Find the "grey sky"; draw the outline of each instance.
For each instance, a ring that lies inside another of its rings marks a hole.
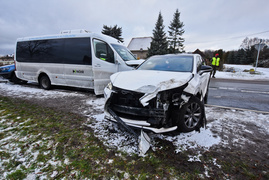
[[[177,8],[181,14],[179,19],[185,24],[184,28],[185,48],[186,51],[193,51],[198,48],[201,50],[210,49],[222,49],[227,50],[238,49],[244,38],[248,36],[249,38],[256,37],[269,39],[269,0],[112,0],[13,0],[0,0],[0,54],[4,55],[14,53],[16,39],[20,37],[53,34],[58,34],[61,30],[78,29],[84,29],[100,33],[104,25],[112,26],[117,25],[122,28],[123,32],[124,44],[127,46],[132,37],[138,37],[151,36],[160,11],[164,19],[164,24],[167,31],[174,14]]]

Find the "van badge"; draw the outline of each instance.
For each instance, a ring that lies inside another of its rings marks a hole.
[[[73,70],[73,73],[84,73],[84,70]]]

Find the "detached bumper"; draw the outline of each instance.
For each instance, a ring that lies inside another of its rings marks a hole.
[[[177,129],[177,126],[166,128],[158,128],[150,127],[151,124],[145,121],[137,121],[124,118],[121,118],[122,121],[127,125],[131,127],[142,129],[149,130],[155,133],[164,133],[174,131]],[[105,119],[115,122],[117,122],[117,120],[112,117],[106,110],[105,113]]]

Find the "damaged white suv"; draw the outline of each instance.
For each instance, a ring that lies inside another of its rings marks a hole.
[[[135,70],[115,73],[110,77],[111,83],[104,89],[106,101],[105,108],[105,118],[119,123],[129,128],[132,127],[152,131],[156,133],[163,133],[173,131],[189,132],[195,130],[199,130],[202,125],[206,122],[204,107],[204,101],[206,101],[210,77],[211,67],[203,65],[201,56],[197,54],[171,54],[165,55],[152,56],[148,59]]]

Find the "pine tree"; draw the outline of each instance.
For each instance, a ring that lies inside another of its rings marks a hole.
[[[254,57],[255,48],[253,45],[252,47],[248,47],[246,50],[246,64],[250,64],[254,63],[255,58]]]
[[[115,38],[121,42],[124,42],[123,38],[121,38],[122,34],[122,29],[121,27],[117,27],[117,25],[116,25],[113,27],[109,26],[111,27],[109,27],[105,25],[103,25],[103,28],[102,33],[104,34]]]
[[[237,59],[238,59],[240,64],[247,64],[246,53],[244,49],[242,47],[240,50],[239,48],[237,55]]]
[[[183,28],[184,26],[183,22],[180,21],[180,13],[177,8],[177,10],[174,14],[173,22],[172,20],[169,27],[170,31],[168,31],[169,35],[168,40],[169,38],[169,50],[171,53],[175,53],[184,52],[184,45],[183,47],[184,38],[182,38],[183,33],[185,32]]]
[[[168,52],[168,44],[165,31],[164,31],[163,18],[160,11],[158,18],[158,19],[155,25],[155,29],[153,30],[153,34],[152,41],[148,50],[148,57],[152,56],[153,55],[160,55],[167,54]]]
[[[227,60],[229,64],[235,64],[235,51],[230,51],[228,55]]]

